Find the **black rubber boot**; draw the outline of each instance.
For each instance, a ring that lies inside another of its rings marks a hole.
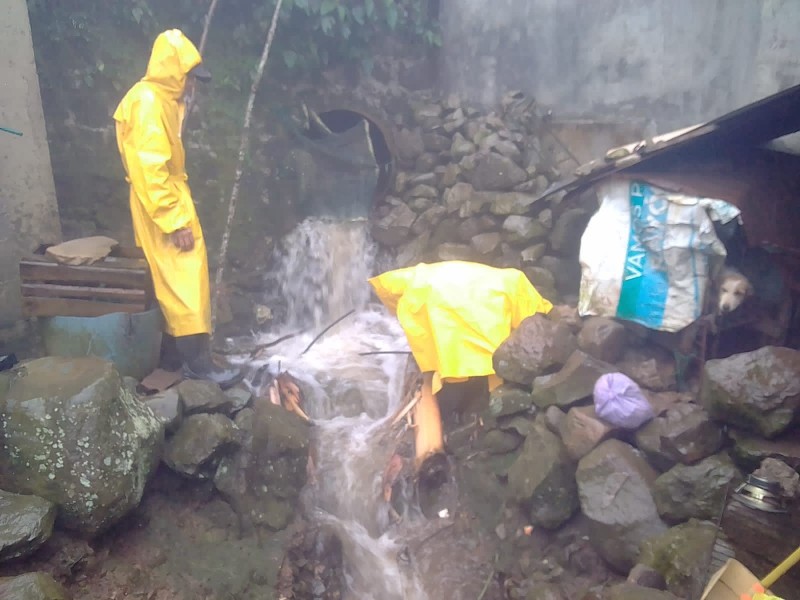
[[[163,333],[161,346],[159,367],[165,370],[174,372],[182,370],[183,360],[177,347],[176,338],[166,333]]]
[[[183,373],[185,378],[211,381],[217,384],[223,389],[227,389],[242,381],[244,375],[239,369],[229,366],[219,366],[213,360],[210,349],[210,336],[206,334],[195,334],[197,335],[181,336],[175,338],[178,349],[183,359]]]

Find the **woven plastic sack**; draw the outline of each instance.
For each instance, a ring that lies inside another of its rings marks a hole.
[[[653,409],[637,384],[631,379],[625,375],[617,372],[602,375],[595,384],[593,396],[597,416],[615,426],[627,429],[637,429],[655,416]]]

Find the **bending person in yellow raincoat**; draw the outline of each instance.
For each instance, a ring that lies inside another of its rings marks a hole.
[[[553,304],[541,296],[522,272],[511,268],[502,269],[463,261],[444,261],[430,264],[422,263],[415,266],[387,272],[369,280],[378,297],[386,307],[396,315],[405,333],[415,360],[423,374],[422,396],[415,408],[415,419],[417,426],[416,452],[418,465],[442,450],[440,414],[435,396],[445,382],[462,380],[466,378],[487,376],[491,390],[502,382],[494,370],[492,359],[496,349],[524,319],[537,313],[549,313]]]
[[[180,30],[174,29],[160,34],[155,41],[145,77],[135,84],[121,101],[114,114],[118,147],[130,186],[130,206],[136,242],[143,250],[151,271],[155,293],[166,321],[166,333],[174,338],[187,377],[212,380],[226,388],[242,378],[237,370],[220,367],[212,360],[210,348],[211,325],[208,262],[203,235],[187,181],[181,131],[185,108],[184,97],[193,90],[195,80],[208,81],[211,73],[201,65],[201,56],[191,41]]]

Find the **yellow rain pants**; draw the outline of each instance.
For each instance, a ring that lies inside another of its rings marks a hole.
[[[203,235],[187,181],[184,149],[181,138],[181,127],[185,107],[182,100],[188,72],[202,61],[198,49],[178,30],[170,30],[159,35],[155,41],[145,77],[133,86],[120,103],[114,114],[118,147],[130,186],[130,206],[136,242],[143,250],[151,271],[155,293],[165,318],[167,334],[181,336],[211,332],[209,280],[207,256]],[[186,227],[191,229],[196,243],[191,251],[180,251],[170,240],[170,233]]]
[[[516,269],[499,269],[480,264],[461,261],[445,261],[431,264],[421,263],[415,266],[387,272],[369,280],[379,298],[387,308],[396,315],[406,335],[413,355],[422,372],[434,371],[433,394],[441,389],[442,382],[478,376],[489,376],[490,390],[503,382],[495,374],[491,356],[499,346],[524,319],[536,313],[548,313],[553,305],[541,296],[522,272]]]

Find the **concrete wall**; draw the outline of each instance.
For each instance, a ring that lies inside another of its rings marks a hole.
[[[27,9],[25,0],[4,0],[3,16],[0,20],[0,126],[23,132],[22,138],[0,131],[0,249],[0,329],[12,325],[19,319],[20,298],[19,294],[18,261],[22,254],[34,250],[40,243],[60,241],[60,227],[44,121]]]
[[[454,92],[473,102],[492,104],[508,90],[520,89],[535,96],[543,104],[551,106],[556,117],[569,115],[650,121],[648,133],[663,132],[723,114],[742,105],[800,82],[800,3],[796,0],[441,0],[444,39],[441,74],[447,92]]]

